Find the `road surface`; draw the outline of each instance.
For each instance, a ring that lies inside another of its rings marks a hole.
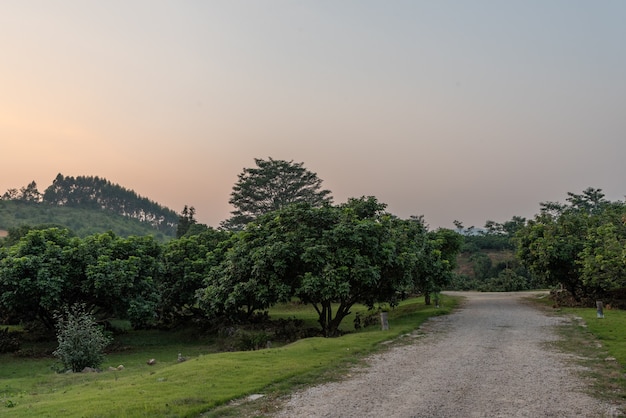
[[[547,343],[557,339],[555,327],[568,321],[564,318],[549,315],[525,303],[521,298],[529,295],[522,293],[484,293],[464,292],[459,294],[466,298],[460,309],[453,314],[432,319],[425,324],[413,343],[396,347],[368,359],[368,366],[352,372],[346,380],[320,385],[292,395],[275,417],[499,417],[594,417],[621,416],[616,409],[585,394],[585,384],[578,375],[575,364],[568,355],[557,351]]]

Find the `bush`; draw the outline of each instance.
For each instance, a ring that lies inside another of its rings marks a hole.
[[[104,359],[103,349],[111,342],[111,338],[105,334],[102,328],[98,326],[93,316],[86,309],[84,304],[74,304],[71,309],[65,308],[64,313],[55,315],[57,331],[58,348],[53,353],[63,364],[66,369],[70,369],[75,372],[80,372],[86,367],[97,368],[101,365]]]
[[[237,343],[239,350],[244,351],[250,351],[262,349],[267,347],[268,342],[270,341],[270,336],[264,331],[254,332],[240,331],[237,336]]]
[[[4,353],[15,352],[20,349],[20,341],[18,337],[18,333],[10,331],[8,327],[4,329],[0,329],[0,353]]]

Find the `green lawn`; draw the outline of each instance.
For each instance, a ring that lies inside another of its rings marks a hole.
[[[578,309],[564,308],[563,311],[582,318],[589,332],[598,338],[611,357],[614,357],[621,366],[626,368],[626,311],[620,310],[604,310],[604,318],[598,318],[596,309]]]
[[[423,299],[413,299],[405,301],[389,313],[390,331],[381,331],[377,325],[333,339],[308,338],[280,347],[255,351],[216,353],[210,343],[180,336],[179,340],[155,332],[142,334],[140,347],[133,346],[131,340],[127,341],[129,348],[108,356],[101,373],[81,374],[57,374],[50,368],[55,359],[22,359],[9,355],[0,355],[0,416],[23,417],[195,417],[229,401],[255,393],[264,393],[271,388],[281,387],[283,391],[295,385],[314,381],[328,371],[357,360],[364,355],[380,348],[380,343],[412,331],[430,316],[449,313],[458,301],[446,296],[440,309],[423,305]],[[289,304],[280,306],[269,313],[272,318],[298,317],[314,325],[316,317],[313,308]],[[175,360],[179,351],[190,359],[180,364]],[[115,366],[125,365],[122,371],[107,371],[108,366]],[[352,327],[352,317],[344,321],[344,331]],[[145,361],[155,357],[157,364],[149,367]]]

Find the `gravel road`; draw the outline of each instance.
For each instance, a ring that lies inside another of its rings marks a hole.
[[[398,346],[368,359],[368,367],[352,371],[346,380],[320,385],[292,395],[275,417],[546,417],[593,417],[622,416],[610,406],[585,394],[585,385],[577,375],[575,363],[568,361],[568,355],[558,352],[545,343],[556,339],[554,327],[568,320],[554,316],[549,316],[521,301],[522,293],[484,293],[462,292],[466,299],[461,308],[453,314],[435,318],[425,323],[412,344]]]

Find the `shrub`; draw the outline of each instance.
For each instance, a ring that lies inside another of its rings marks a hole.
[[[18,351],[20,348],[20,342],[18,337],[18,333],[10,331],[8,327],[4,329],[0,329],[0,353],[5,353]]]
[[[105,334],[102,328],[98,326],[94,318],[91,313],[87,311],[84,304],[76,304],[69,308],[65,308],[63,314],[56,313],[55,317],[57,332],[58,347],[53,353],[63,364],[66,369],[70,369],[75,372],[80,372],[86,367],[96,368],[101,365],[104,359],[103,349],[111,342],[111,338]]]
[[[254,332],[250,332],[242,331],[238,333],[237,339],[238,345],[239,350],[244,351],[250,351],[262,349],[267,347],[267,345],[270,340],[270,336],[264,331]]]

